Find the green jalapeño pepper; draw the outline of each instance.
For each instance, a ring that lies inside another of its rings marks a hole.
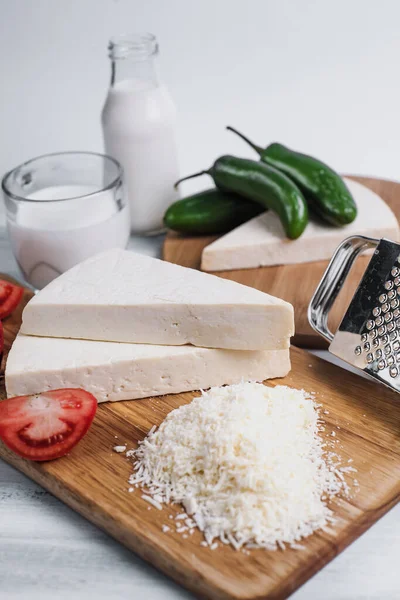
[[[263,212],[264,208],[255,202],[251,202],[233,193],[223,192],[216,188],[212,188],[177,201],[168,208],[164,216],[164,223],[167,228],[181,233],[197,235],[202,234],[217,234],[227,232]]]
[[[310,156],[294,151],[279,143],[273,143],[264,149],[256,145],[241,133],[228,125],[227,129],[238,135],[252,147],[260,156],[262,161],[286,174],[301,189],[313,210],[324,220],[336,226],[341,226],[351,223],[357,217],[357,208],[354,200],[344,181],[337,173],[324,163]]]
[[[303,233],[308,221],[308,209],[303,195],[296,185],[285,175],[276,169],[262,162],[230,156],[223,156],[215,161],[211,168],[179,180],[175,185],[176,188],[182,181],[205,174],[210,175],[219,189],[224,192],[232,192],[259,204],[265,208],[274,211],[279,217],[287,236],[292,239],[296,239]]]

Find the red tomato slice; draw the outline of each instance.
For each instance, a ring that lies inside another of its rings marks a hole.
[[[43,461],[61,457],[71,450],[85,434],[91,425],[97,409],[97,401],[93,395],[81,389],[74,389],[70,388],[51,391],[29,396],[14,397],[0,402],[0,437],[7,446],[21,457],[36,461]]]
[[[0,365],[1,367],[2,356],[3,358],[4,346],[4,332],[2,323],[0,320]]]
[[[13,284],[7,281],[0,279],[0,318],[1,320],[5,318],[11,314],[18,305],[21,300],[23,293],[23,288],[19,286]]]

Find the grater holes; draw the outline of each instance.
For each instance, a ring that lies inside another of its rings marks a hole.
[[[395,318],[396,318],[400,317],[400,310],[399,308],[395,308],[393,312],[394,319]]]
[[[375,353],[375,359],[378,360],[382,358],[383,354],[382,355],[382,350],[379,348],[378,348]]]
[[[365,342],[363,346],[364,351],[368,352],[370,350],[371,346],[369,342]]]
[[[378,334],[379,336],[383,336],[386,333],[387,329],[386,325],[385,324],[381,325],[378,329]]]
[[[381,304],[382,304],[387,301],[387,295],[384,293],[380,295],[378,299]]]
[[[361,356],[362,350],[361,346],[357,346],[354,351],[355,355],[359,356],[360,354]]]
[[[379,345],[379,339],[376,337],[372,342],[372,346],[373,348],[377,348]]]
[[[384,317],[381,315],[379,315],[375,320],[376,327],[377,326],[379,326],[383,324],[384,322]]]
[[[372,330],[375,326],[375,322],[371,319],[366,322],[366,326],[367,330]]]
[[[392,341],[396,340],[398,333],[396,330],[395,331],[391,331],[390,335],[389,336],[390,341]],[[394,325],[393,322],[392,324]]]
[[[383,370],[386,366],[386,361],[383,359],[379,361],[377,365],[379,370]]]
[[[400,277],[395,277],[394,282],[394,283],[396,287],[400,286]]]
[[[389,355],[387,358],[387,362],[388,366],[390,366],[394,365],[395,360],[394,359],[393,355]]]
[[[379,316],[381,312],[381,308],[379,307],[375,307],[372,311],[372,313],[374,317],[378,317]]]
[[[387,344],[384,349],[384,352],[386,356],[390,355],[391,353],[391,348],[390,344]]]
[[[367,342],[368,338],[368,334],[367,333],[363,333],[361,336],[361,341],[363,342]]]
[[[366,359],[368,364],[371,364],[374,360],[373,354],[372,353],[368,353]]]
[[[381,344],[385,345],[386,344],[389,342],[389,338],[388,334],[384,334],[380,339]]]
[[[372,329],[374,330],[370,331],[369,336],[373,341],[377,336],[377,331],[376,329]]]
[[[391,312],[387,312],[389,313],[386,313],[384,318],[386,323],[388,323],[393,320],[393,314]]]
[[[396,296],[396,290],[392,289],[388,294],[388,300],[393,300]]]
[[[389,371],[390,376],[393,378],[397,377],[399,372],[396,366],[392,366]]]
[[[390,307],[390,306],[387,302],[383,304],[381,308],[383,313],[387,313],[389,311]]]
[[[397,352],[400,348],[400,343],[397,339],[393,344],[393,351]]]
[[[400,275],[400,269],[396,266],[394,266],[391,271],[391,275],[394,277],[398,277],[396,276]]]
[[[393,288],[394,284],[392,280],[387,280],[384,284],[384,288],[387,290],[391,290]]]
[[[393,299],[390,303],[392,309],[395,309],[399,307],[399,301],[396,297],[395,299]]]
[[[394,331],[396,326],[395,325],[395,324],[392,320],[387,326],[387,330],[389,333]]]

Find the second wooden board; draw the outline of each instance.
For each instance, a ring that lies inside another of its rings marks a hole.
[[[313,348],[326,347],[326,341],[316,334],[309,325],[307,317],[307,311],[310,300],[328,264],[328,260],[310,263],[218,272],[216,275],[245,284],[289,301],[295,307],[295,321],[296,331],[294,343],[299,346]],[[204,247],[216,239],[216,236],[185,237],[170,233],[166,238],[163,249],[163,258],[170,262],[198,269],[200,268],[201,254]],[[336,330],[369,261],[369,257],[361,257],[357,261],[346,283],[346,287],[339,296],[331,313],[330,320],[331,330]],[[392,209],[400,222],[400,183],[371,178],[349,176],[353,179],[368,187],[382,197]]]

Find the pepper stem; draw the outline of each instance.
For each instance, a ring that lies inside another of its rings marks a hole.
[[[206,170],[204,170],[191,175],[190,175],[180,179],[174,184],[174,188],[177,189],[180,184],[181,183],[187,180],[198,177],[205,174],[209,174],[210,173]]]
[[[252,141],[243,134],[236,129],[230,126],[227,126],[226,129],[236,134],[237,135],[253,148],[257,153],[261,155],[263,150],[260,146],[255,145]]]

